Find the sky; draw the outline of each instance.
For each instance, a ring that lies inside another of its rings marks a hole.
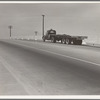
[[[93,42],[100,42],[100,3],[25,3],[0,3],[0,38],[9,38],[9,30],[8,26],[12,25],[12,38],[19,37],[24,38],[28,37],[30,38],[34,38],[35,31],[39,32],[38,33],[37,37],[40,39],[42,36],[42,15],[45,15],[45,34],[47,30],[51,29],[51,28],[56,30],[57,32],[57,34],[66,34],[76,36],[80,35],[84,36],[88,36],[88,41]]]

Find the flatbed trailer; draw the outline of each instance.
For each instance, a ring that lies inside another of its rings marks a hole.
[[[51,29],[52,30],[48,30],[46,34],[46,36],[45,34],[42,38],[44,42],[47,40],[51,40],[52,43],[56,43],[56,41],[61,41],[61,43],[66,44],[72,44],[77,45],[81,45],[83,40],[88,38],[86,37],[88,36],[72,36],[65,34],[56,34],[56,31]]]

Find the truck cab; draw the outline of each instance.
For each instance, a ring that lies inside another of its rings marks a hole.
[[[52,36],[55,36],[56,35],[56,31],[52,29],[49,30],[45,33],[47,34],[42,37],[44,42],[46,40],[51,40]]]

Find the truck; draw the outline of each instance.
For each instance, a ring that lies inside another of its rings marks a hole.
[[[50,29],[49,31],[48,29],[46,33],[42,38],[44,42],[47,40],[51,40],[52,43],[56,43],[57,41],[61,41],[61,43],[66,44],[71,44],[78,45],[82,45],[82,42],[83,40],[89,38],[86,36],[73,36],[65,34],[56,34],[56,30]]]

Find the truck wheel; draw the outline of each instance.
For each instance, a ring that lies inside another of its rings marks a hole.
[[[73,40],[73,44],[76,45],[77,45],[77,40]]]
[[[70,43],[69,39],[66,39],[66,44],[70,44]]]
[[[69,43],[70,45],[72,41],[69,39]]]
[[[82,40],[79,40],[77,41],[78,45],[82,45]]]
[[[73,43],[75,45],[82,45],[82,40],[74,40]]]
[[[41,38],[43,39],[43,42],[45,42],[45,37]]]
[[[45,39],[43,39],[43,42],[45,42]]]
[[[65,38],[61,38],[63,39],[61,40],[63,44],[66,44],[66,39]]]
[[[51,40],[52,43],[55,43],[56,42],[55,37],[52,37]]]

